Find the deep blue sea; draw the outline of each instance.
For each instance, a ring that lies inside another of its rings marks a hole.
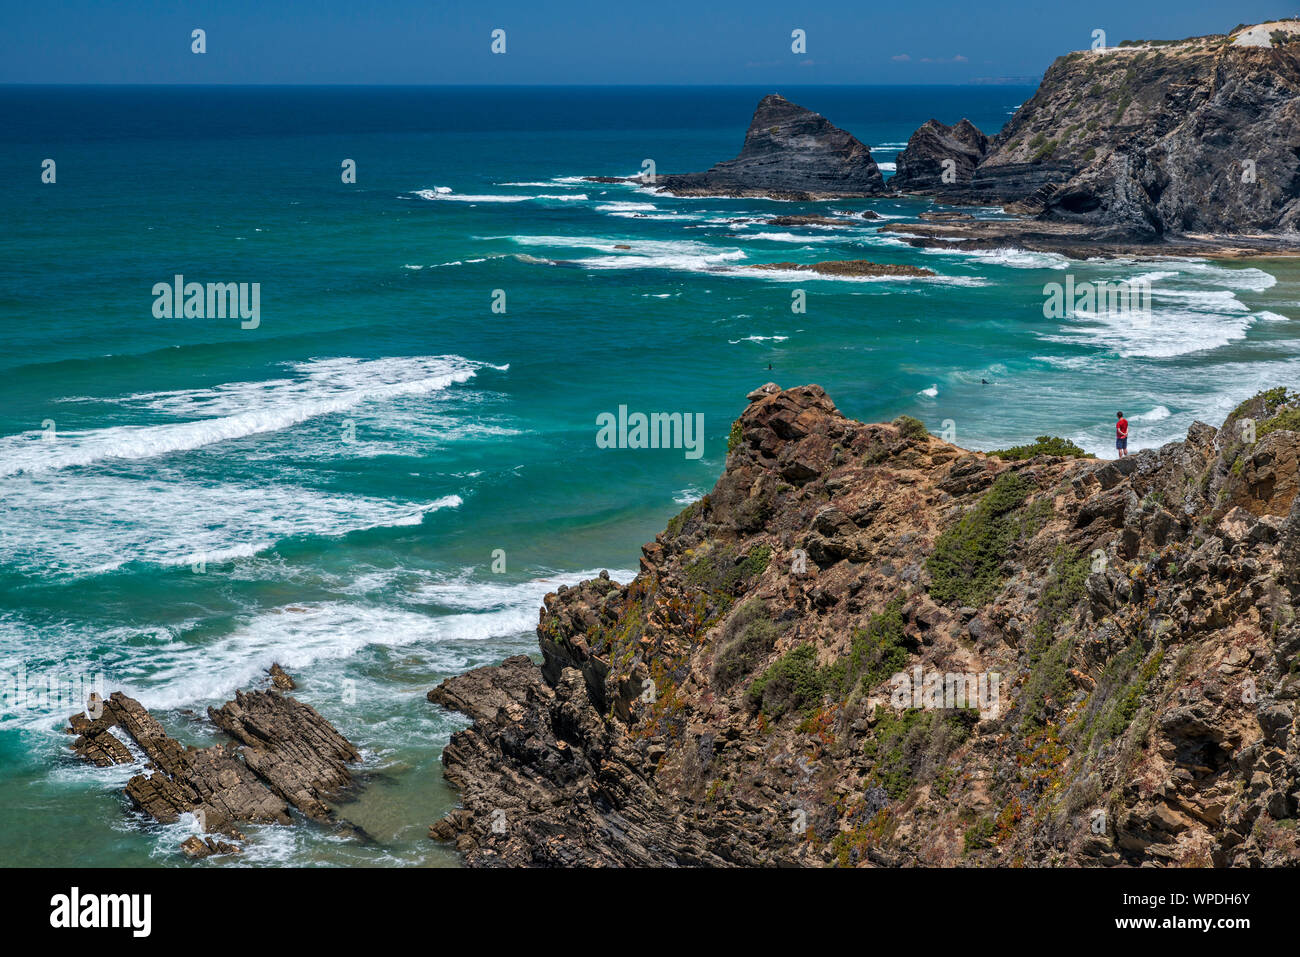
[[[582,176],[701,170],[738,152],[755,103],[770,90],[754,88],[2,88],[0,98],[0,689],[93,676],[140,699],[185,742],[215,741],[200,716],[279,662],[299,679],[299,693],[363,749],[368,786],[340,811],[375,839],[350,842],[316,826],[250,828],[244,855],[200,864],[455,864],[426,831],[457,799],[441,780],[440,748],[463,721],[426,703],[425,692],[443,678],[534,647],[542,595],[605,569],[626,581],[644,543],[719,477],[731,423],[756,385],[820,383],[848,416],[875,421],[910,413],[969,448],[995,448],[1055,433],[1106,454],[1116,409],[1128,413],[1133,450],[1180,438],[1195,418],[1217,424],[1239,400],[1266,386],[1295,383],[1300,366],[1300,270],[1281,262],[1081,261],[1012,249],[972,253],[915,250],[876,229],[935,208],[917,199],[803,203],[666,196]],[[193,824],[148,825],[129,810],[121,788],[142,766],[93,770],[67,752],[66,707],[10,693],[0,701],[0,864],[184,864],[178,845]],[[1031,88],[797,87],[778,91],[857,135],[887,171],[913,129],[931,117],[997,132]],[[619,410],[703,415],[703,450],[599,448],[596,420]],[[241,328],[240,318],[156,317],[154,285],[184,282],[260,284],[257,328]],[[1143,278],[1153,289],[1149,315],[1044,317],[1044,284]],[[744,270],[751,263],[862,259],[928,266],[936,278],[870,281]],[[771,215],[868,209],[883,219],[844,227],[778,228]],[[792,312],[792,290],[805,290],[806,312]],[[355,161],[356,183],[342,182],[344,160]],[[55,182],[42,182],[43,160],[54,160]]]

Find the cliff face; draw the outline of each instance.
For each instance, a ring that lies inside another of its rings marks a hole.
[[[867,146],[820,115],[774,94],[764,97],[755,111],[740,154],[701,173],[658,176],[656,186],[676,195],[721,194],[738,196],[763,195],[798,198],[870,196],[884,192],[884,180]]]
[[[538,631],[543,665],[521,657],[444,682],[428,696],[475,719],[444,751],[445,774],[462,792],[463,807],[432,827],[432,836],[456,842],[470,865],[688,864],[917,865],[1275,865],[1300,861],[1294,822],[1300,793],[1300,742],[1293,723],[1300,684],[1300,628],[1294,612],[1300,567],[1300,411],[1281,389],[1247,402],[1219,429],[1196,423],[1185,440],[1115,462],[1041,455],[1010,461],[962,450],[928,435],[912,420],[869,426],[845,419],[819,387],[756,390],[735,428],[725,471],[708,497],[684,510],[643,552],[640,573],[627,585],[600,578],[547,596]],[[963,700],[953,675],[994,694]]]
[[[1237,34],[1073,53],[1055,60],[1034,96],[1019,109],[959,191],[968,201],[1014,203],[1017,211],[1094,224],[1101,234],[1156,237],[1168,234],[1294,232],[1300,211],[1300,125],[1300,45],[1294,32],[1281,32],[1276,44],[1252,45]]]

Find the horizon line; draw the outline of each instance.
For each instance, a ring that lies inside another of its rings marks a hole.
[[[104,83],[90,82],[0,81],[0,88],[26,87],[97,88],[375,88],[446,88],[477,89],[485,88],[526,89],[624,88],[629,89],[692,88],[736,88],[769,87],[774,84],[755,81],[746,83],[504,83],[354,83],[332,82],[310,83],[169,83]],[[778,84],[783,88],[870,87],[906,88],[911,87],[969,87],[1034,86],[1042,80],[1029,77],[1009,77],[980,79],[961,82],[937,83],[832,82],[816,83],[803,82]]]

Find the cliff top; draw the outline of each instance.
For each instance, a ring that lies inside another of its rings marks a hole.
[[[548,596],[538,629],[542,668],[521,657],[444,683],[429,698],[476,716],[443,753],[448,778],[462,790],[463,807],[433,828],[434,837],[456,840],[470,864],[1280,865],[1300,859],[1300,842],[1289,826],[1299,793],[1300,630],[1294,608],[1300,593],[1300,399],[1279,388],[1243,403],[1219,429],[1197,422],[1184,440],[1112,463],[1028,452],[1005,458],[955,448],[906,418],[874,426],[846,419],[818,386],[756,389],[734,428],[726,468],[714,489],[644,547],[640,573],[626,586],[602,577]],[[954,677],[969,694],[994,689],[993,700],[948,695]]]

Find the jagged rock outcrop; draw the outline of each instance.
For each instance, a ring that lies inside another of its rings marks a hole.
[[[1039,455],[1013,460],[962,450],[928,435],[914,419],[870,426],[845,419],[820,388],[756,390],[734,429],[725,471],[714,488],[645,547],[636,580],[620,585],[605,576],[547,596],[539,627],[540,668],[523,656],[444,682],[429,698],[474,717],[443,752],[446,776],[461,791],[462,807],[431,827],[432,837],[455,842],[470,865],[1275,865],[1300,863],[1295,823],[1300,796],[1299,667],[1300,529],[1300,400],[1277,389],[1243,404],[1220,429],[1197,422],[1184,440],[1113,462]]]
[[[774,93],[763,98],[756,109],[739,155],[700,173],[657,175],[653,187],[677,195],[769,196],[794,199],[872,196],[885,192],[883,177],[868,147],[815,112],[792,103]]]
[[[1295,234],[1300,211],[1300,71],[1300,36],[1289,23],[1265,46],[1240,41],[1249,31],[1169,42],[1143,42],[1061,56],[1050,66],[1034,96],[1019,108],[969,176],[944,193],[947,200],[1007,204],[1011,212],[1088,225],[1096,238],[1150,241],[1188,234]]]
[[[205,831],[243,839],[237,827],[241,822],[291,824],[290,805],[315,820],[331,820],[332,810],[324,798],[342,792],[354,780],[346,765],[360,759],[357,751],[333,726],[309,706],[271,690],[236,693],[236,699],[208,712],[214,723],[244,745],[221,744],[199,749],[178,743],[138,701],[116,691],[104,701],[93,695],[88,710],[70,718],[69,733],[77,736],[71,747],[80,758],[96,765],[129,764],[136,760],[130,749],[112,730],[119,729],[141,750],[149,763],[148,772],[131,777],[125,791],[134,806],[162,824],[175,822],[184,814],[193,814]],[[191,859],[236,851],[237,846],[195,835],[181,846]]]
[[[976,168],[988,153],[991,139],[964,118],[952,126],[947,126],[934,119],[927,121],[911,136],[905,149],[896,158],[896,173],[889,181],[890,188],[902,192],[926,192],[938,196],[950,192],[959,195],[968,190]]]
[[[219,709],[208,708],[208,714],[214,724],[245,746],[241,754],[245,764],[275,792],[307,816],[319,820],[327,818],[332,810],[323,798],[346,787],[353,779],[347,765],[361,759],[356,748],[312,708],[294,698],[269,691],[237,692],[235,700],[226,703]]]

